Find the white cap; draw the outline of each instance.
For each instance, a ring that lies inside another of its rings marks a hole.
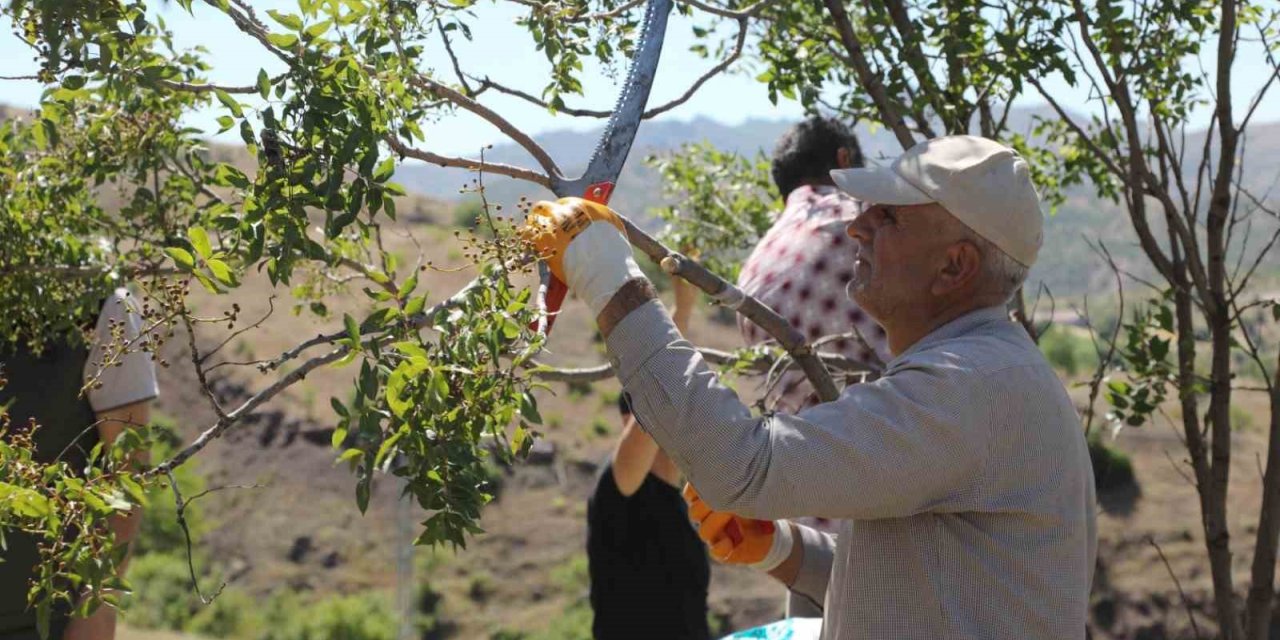
[[[894,205],[910,205],[938,203],[977,234],[990,241],[1022,265],[1029,267],[1034,263],[1043,238],[1043,219],[1038,195],[1031,181],[1027,163],[1012,149],[989,139],[966,135],[956,135],[937,138],[916,144],[888,167],[832,170],[830,175],[840,189],[867,203]]]

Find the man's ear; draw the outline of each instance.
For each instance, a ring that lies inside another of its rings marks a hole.
[[[852,168],[851,151],[845,147],[841,147],[837,150],[836,163],[838,168],[843,169]]]
[[[982,257],[980,250],[971,242],[961,240],[954,243],[946,249],[945,260],[934,281],[930,291],[935,295],[947,295],[970,288],[976,283],[981,271]]]

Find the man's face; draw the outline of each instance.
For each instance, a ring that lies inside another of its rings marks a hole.
[[[849,296],[882,325],[889,325],[904,314],[929,313],[935,301],[931,289],[935,276],[945,257],[945,250],[954,240],[946,219],[950,216],[940,205],[932,204],[903,206],[871,204],[848,226],[847,234],[855,240],[857,256],[854,277],[847,289]]]

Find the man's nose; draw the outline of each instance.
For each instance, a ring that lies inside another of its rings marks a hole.
[[[869,241],[871,228],[869,222],[870,217],[865,211],[848,224],[846,228],[846,232],[849,237],[859,241]]]

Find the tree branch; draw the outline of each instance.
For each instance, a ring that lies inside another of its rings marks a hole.
[[[1202,637],[1191,608],[1190,602],[1185,593],[1181,584],[1159,544],[1155,541],[1154,536],[1148,535],[1147,538],[1148,543],[1157,551],[1170,576],[1173,580],[1181,598],[1186,612],[1196,637],[1198,640]]]
[[[458,59],[452,47],[449,39],[440,20],[437,17],[436,22],[438,31],[454,70],[455,74],[466,93],[470,97],[474,97],[477,93],[467,84],[467,80],[461,69]]]
[[[915,139],[905,122],[892,103],[881,80],[872,72],[864,50],[854,34],[851,22],[843,4],[843,0],[823,0],[831,16],[841,41],[849,56],[861,86],[870,95],[880,114],[882,122],[894,133],[897,140],[904,150],[914,146]]]
[[[392,135],[387,135],[384,139],[392,149],[401,155],[418,159],[443,167],[463,168],[472,171],[482,171],[494,174],[507,176],[540,185],[549,189],[551,185],[551,179],[548,175],[542,174],[530,169],[498,163],[482,162],[474,159],[445,156],[414,148],[407,145],[398,138]]]
[[[839,394],[831,377],[802,334],[771,309],[714,274],[698,263],[673,252],[623,217],[630,243],[647,255],[666,272],[683,278],[717,299],[734,298],[730,306],[775,338],[783,349],[799,363],[823,402],[835,401]]]
[[[556,368],[533,372],[533,376],[548,382],[594,382],[614,377],[615,373],[610,364],[603,364],[590,367],[574,368]],[[829,366],[839,371],[853,373],[868,373],[867,368],[859,363],[839,354],[827,352],[815,352],[816,356]],[[709,348],[697,347],[697,350],[707,362],[717,365],[725,365],[738,361],[733,353]],[[782,360],[792,360],[788,357],[782,358],[764,357],[752,362],[747,371],[759,374],[765,373]],[[530,368],[544,365],[535,361],[529,364]]]
[[[650,119],[670,110],[688,101],[708,80],[722,73],[740,57],[744,49],[747,32],[747,19],[739,18],[739,29],[734,47],[731,53],[693,82],[679,97],[661,105],[646,110],[641,116],[642,120]],[[549,103],[526,92],[497,83],[487,76],[483,79],[471,76],[471,79],[481,83],[482,88],[492,88],[501,93],[519,98],[532,104],[548,109],[553,108]],[[609,111],[575,108],[567,107],[555,107],[556,111],[578,117],[609,118],[613,112]]]
[[[918,34],[905,6],[901,0],[884,0],[884,4],[887,9],[894,27],[899,33],[902,50],[901,54],[919,83],[921,92],[935,113],[942,121],[943,129],[949,133],[960,133],[948,119],[948,102],[960,102],[939,86],[932,74],[921,47],[922,41]],[[935,137],[927,121],[918,119],[918,125],[927,138]]]
[[[433,94],[437,97],[444,99],[484,119],[528,152],[539,164],[549,176],[562,176],[560,169],[546,151],[526,134],[496,112],[461,93],[435,80],[422,76],[416,76],[409,79],[410,84]]]

